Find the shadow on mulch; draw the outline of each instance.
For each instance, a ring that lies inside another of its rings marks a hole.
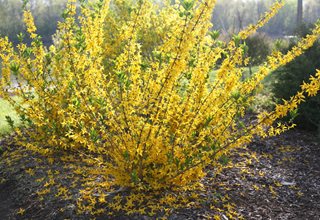
[[[7,181],[0,184],[0,215],[1,219],[9,219],[9,216],[11,212],[18,208],[19,207],[15,206],[15,202],[12,197],[12,190],[13,192],[16,188],[16,184],[15,182],[11,180],[12,181]]]
[[[172,210],[167,219],[210,219],[214,217],[226,220],[234,218],[255,219],[295,219],[299,220],[306,219],[320,220],[320,144],[312,134],[297,130],[293,130],[279,136],[261,140],[257,139],[246,148],[236,149],[229,157],[222,172],[217,175],[214,168],[208,167],[208,174],[202,181],[205,191],[201,192],[201,197],[205,198],[201,204],[177,210]],[[41,188],[41,184],[36,182],[46,171],[38,171],[32,176],[25,174],[28,169],[40,166],[47,167],[52,166],[39,159],[34,162],[28,155],[22,160],[12,161],[11,166],[6,165],[6,152],[0,156],[0,219],[89,219],[88,215],[76,215],[74,200],[60,200],[54,196],[44,201],[38,201],[37,193]],[[137,214],[128,216],[119,214],[112,217],[106,215],[97,217],[99,219],[153,219],[157,218]],[[6,138],[0,142],[0,146],[6,151],[13,152],[19,147],[12,145],[10,138]],[[59,163],[53,166],[59,167]]]
[[[244,175],[239,181],[239,172],[233,171],[227,171],[220,181],[229,181],[235,178],[241,187],[235,188],[228,193],[232,200],[236,203],[238,211],[247,219],[295,219],[299,220],[306,219],[310,220],[313,219],[318,220],[320,217],[320,144],[318,139],[312,134],[297,130],[292,130],[284,134],[263,140],[257,140],[248,146],[249,152],[257,155],[260,161],[255,161],[249,165],[251,174]]]

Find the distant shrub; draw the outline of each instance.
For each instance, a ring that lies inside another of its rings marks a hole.
[[[266,59],[271,53],[271,45],[270,41],[271,41],[266,35],[262,34],[258,33],[260,34],[256,34],[250,37],[245,40],[246,44],[248,47],[248,56],[251,57],[251,65],[258,65],[266,61]]]
[[[35,22],[37,25],[38,30],[38,34],[42,37],[42,40],[45,45],[48,45],[52,43],[51,35],[55,32],[57,26],[57,22],[61,19],[62,10],[64,5],[66,4],[67,0],[52,0],[46,1],[38,0],[34,0],[32,6],[32,11],[35,18]],[[0,6],[0,16],[1,20],[0,27],[0,36],[8,36],[10,40],[16,44],[19,43],[19,37],[17,36],[23,29],[23,19],[22,12],[23,0],[7,0],[5,1],[1,1]],[[32,41],[26,37],[25,40],[29,43]],[[24,31],[23,33],[27,35]]]
[[[307,82],[310,74],[315,74],[316,70],[320,68],[320,42],[318,41],[303,54],[291,62],[282,67],[275,71],[275,81],[273,87],[273,91],[279,103],[283,99],[287,99],[294,95],[296,91],[300,88],[301,82]],[[308,98],[306,102],[301,104],[301,105],[298,109],[298,115],[295,119],[295,122],[302,128],[310,130],[315,130],[320,128],[320,94]],[[300,28],[298,33],[300,37],[305,36],[307,32],[307,28],[305,26],[304,28]],[[289,47],[283,47],[282,50],[289,50],[295,45],[295,41],[292,39],[288,46]]]

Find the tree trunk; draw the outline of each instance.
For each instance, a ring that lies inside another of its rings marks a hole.
[[[259,0],[256,1],[257,7],[257,17],[259,21],[261,15],[263,12],[263,2]]]
[[[302,23],[303,19],[303,0],[298,0],[297,13],[297,24],[299,27]]]
[[[237,17],[239,28],[239,33],[243,28],[243,15],[241,14],[239,9],[237,9]]]

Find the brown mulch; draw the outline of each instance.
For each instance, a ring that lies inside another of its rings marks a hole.
[[[320,220],[320,142],[315,136],[309,133],[297,130],[293,130],[279,136],[267,139],[262,141],[258,140],[251,144],[248,148],[250,153],[256,153],[260,161],[254,161],[250,166],[253,173],[245,175],[245,178],[239,178],[239,172],[235,169],[227,171],[219,176],[219,181],[226,182],[231,185],[237,183],[242,187],[233,187],[228,193],[232,200],[236,205],[239,212],[247,219],[295,219],[299,220],[304,219],[312,220],[310,219]],[[260,188],[258,190],[254,189],[253,185]],[[240,157],[235,160],[243,160]]]
[[[201,202],[189,207],[171,211],[167,219],[211,219],[218,216],[223,220],[240,218],[249,219],[320,219],[320,144],[315,135],[304,131],[293,130],[279,136],[263,140],[257,139],[246,148],[242,148],[233,152],[231,156],[222,161],[225,167],[221,173],[217,174],[214,168],[208,167],[207,177],[202,180],[205,190],[200,192]],[[41,201],[37,197],[37,192],[41,187],[40,181],[35,181],[46,174],[46,169],[35,169],[37,167],[47,167],[51,165],[50,169],[62,170],[62,166],[58,164],[48,165],[50,164],[25,152],[25,158],[14,160],[10,166],[5,162],[6,151],[14,152],[18,147],[14,145],[9,136],[0,142],[0,219],[87,219],[94,216],[76,214],[76,205],[73,200],[62,200],[57,197],[53,196]],[[97,216],[97,219],[153,219],[157,217],[136,214],[128,216],[119,213],[114,216]],[[31,176],[25,173],[32,168],[37,171]],[[58,175],[70,175],[62,172]]]

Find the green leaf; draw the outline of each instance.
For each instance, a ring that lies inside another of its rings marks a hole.
[[[217,148],[218,147],[214,144],[213,145],[212,143],[211,148],[214,152]]]
[[[168,163],[172,163],[173,161],[173,154],[170,152],[169,152],[166,154]]]
[[[10,116],[5,116],[6,120],[6,121],[12,130],[14,127],[14,122]]]
[[[180,166],[180,162],[179,158],[175,158],[175,163],[178,168]]]
[[[203,151],[208,152],[212,150],[209,146],[203,146],[202,149]]]
[[[230,160],[230,158],[225,155],[222,155],[219,159],[220,164],[222,164],[224,166],[228,164]]]
[[[244,122],[240,121],[238,121],[238,124],[240,128],[245,128],[245,126]]]
[[[29,0],[23,0],[23,5],[22,6],[23,10],[25,10],[27,5],[29,2]]]
[[[241,40],[240,36],[236,35],[235,36],[234,34],[232,39],[235,43],[236,47],[239,47],[241,42]]]
[[[22,56],[25,58],[29,58],[31,56],[32,52],[33,52],[31,48],[27,48],[23,51]]]
[[[90,130],[90,137],[91,139],[94,143],[98,141],[99,139],[99,135],[97,131],[93,128]]]
[[[170,144],[173,144],[175,141],[175,137],[176,139],[175,134],[171,134],[170,139]]]
[[[213,119],[212,115],[211,117],[210,115],[206,120],[204,126],[204,127],[208,127],[210,123]]]
[[[124,157],[126,161],[129,161],[130,157],[128,150],[126,150],[123,154]]]
[[[249,48],[246,44],[245,42],[241,45],[242,51],[243,49],[243,54],[248,54]]]
[[[191,156],[187,156],[184,164],[185,166],[186,167],[190,167],[188,166],[192,165],[193,159]]]
[[[187,11],[191,10],[192,9],[194,5],[194,1],[184,0],[181,2],[182,7]]]
[[[125,72],[120,71],[116,73],[119,81],[121,84],[125,82],[126,76]]]
[[[231,95],[233,99],[238,100],[240,99],[241,95],[239,91],[234,91],[234,93],[233,91]]]
[[[22,33],[21,33],[17,35],[17,37],[20,43],[22,43],[25,37],[26,36]]]
[[[81,104],[80,100],[76,97],[74,99],[73,97],[72,103],[75,107],[80,108],[80,104]]]
[[[291,111],[290,111],[289,115],[290,113],[290,122],[291,124],[298,115],[299,115],[298,110],[298,108],[295,109]]]
[[[131,174],[131,179],[136,185],[139,181],[139,180],[136,170],[134,170]]]
[[[19,67],[19,63],[18,65],[15,61],[12,61],[10,64],[10,69],[14,75],[17,75],[19,71],[20,65]]]
[[[212,30],[214,31],[209,32],[209,34],[213,40],[217,40],[220,35],[220,31],[216,30]]]

